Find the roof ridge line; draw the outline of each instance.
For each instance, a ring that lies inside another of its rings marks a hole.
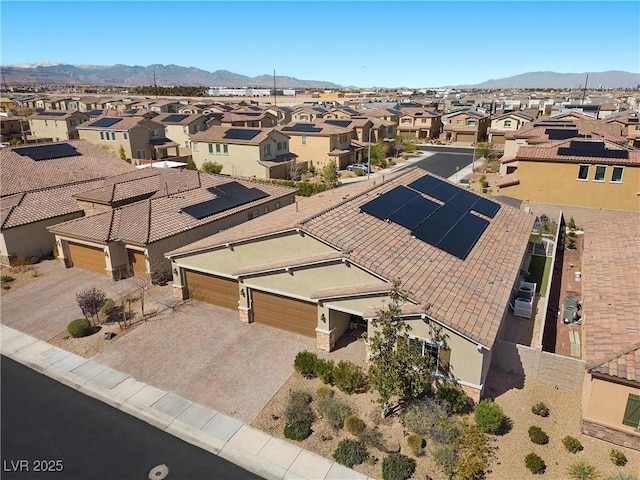
[[[2,228],[3,228],[10,218],[12,213],[16,207],[17,207],[21,204],[24,199],[26,195],[25,191],[18,194],[22,196],[21,197],[20,199],[16,204],[11,207],[2,224]]]
[[[608,355],[595,360],[591,362],[586,365],[587,370],[592,370],[620,357],[630,353],[636,350],[640,349],[640,342],[635,342],[628,345],[620,349],[615,351]]]

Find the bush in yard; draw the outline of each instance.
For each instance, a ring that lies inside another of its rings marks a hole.
[[[341,360],[335,367],[333,370],[333,377],[335,385],[343,392],[350,394],[360,390],[364,387],[364,376],[362,368],[355,364],[349,361]]]
[[[571,436],[567,436],[562,439],[563,446],[571,453],[576,453],[584,449],[581,443],[577,438]]]
[[[311,426],[311,422],[300,421],[294,422],[285,426],[284,431],[285,438],[297,441],[301,441],[309,437],[312,433]]]
[[[467,403],[467,397],[464,391],[460,388],[454,385],[443,385],[436,391],[436,397],[442,406],[446,409],[448,413],[458,413],[463,410]]]
[[[615,449],[611,449],[610,454],[610,460],[617,466],[622,466],[626,465],[627,461],[627,459],[625,455],[622,451]]]
[[[578,480],[594,480],[598,478],[599,474],[596,468],[583,459],[579,459],[568,467],[567,470],[568,475],[573,479]]]
[[[3,275],[0,277],[0,281],[3,283],[9,283],[14,281],[16,279],[10,275]]]
[[[531,453],[525,456],[525,464],[528,469],[534,474],[543,474],[546,469],[546,465],[544,461],[543,461],[541,457],[534,453]]]
[[[27,265],[34,265],[40,263],[41,259],[40,258],[36,256],[32,256],[27,259],[26,262]]]
[[[476,406],[474,413],[476,423],[484,433],[497,433],[501,427],[504,419],[504,415],[501,407],[490,399],[481,400]]]
[[[549,439],[548,435],[541,428],[537,426],[530,426],[528,430],[528,434],[532,442],[540,445],[544,445],[548,443]]]
[[[87,319],[91,317],[95,322],[99,312],[106,300],[106,294],[103,290],[98,290],[94,285],[88,289],[82,291],[76,294],[76,302]]]
[[[332,360],[325,360],[318,357],[315,362],[313,367],[313,371],[314,375],[320,379],[323,383],[328,384],[332,383],[333,379],[334,361]]]
[[[403,418],[406,428],[411,432],[415,433],[424,437],[428,437],[439,443],[449,443],[453,441],[458,437],[459,431],[455,422],[449,418],[444,408],[435,401],[429,399],[425,401],[417,401],[413,402],[403,410]]]
[[[416,460],[399,453],[392,453],[383,458],[382,469],[382,474],[383,480],[405,480],[410,478],[416,470]]]
[[[422,436],[415,434],[410,434],[407,438],[407,443],[413,454],[417,457],[424,455],[424,446],[426,442]]]
[[[488,459],[490,451],[487,442],[487,438],[478,425],[464,419],[461,422],[461,434],[458,440],[458,459],[455,470],[457,480],[474,480],[484,478],[485,471],[488,467]]]
[[[78,338],[87,336],[91,334],[92,328],[89,322],[86,318],[83,318],[74,320],[68,324],[67,329],[72,338]]]
[[[636,474],[629,472],[618,472],[607,476],[605,480],[638,480],[638,476]]]
[[[543,417],[548,417],[550,412],[548,408],[543,402],[540,402],[532,406],[531,411],[536,415]]]
[[[311,396],[305,392],[301,391],[294,391],[290,393],[288,402],[285,411],[285,418],[288,424],[299,423],[307,423],[311,424],[313,421],[313,413],[310,406],[311,400]]]
[[[354,466],[362,463],[369,457],[366,449],[362,443],[358,441],[347,439],[340,441],[332,456],[337,462],[350,468]]]
[[[348,432],[356,436],[361,434],[365,430],[365,425],[364,421],[360,419],[357,415],[350,415],[344,419],[344,429]]]
[[[109,298],[107,298],[104,303],[99,312],[108,317],[113,311],[115,309],[116,305],[113,299]]]
[[[330,397],[333,397],[334,393],[333,389],[330,386],[326,385],[322,385],[317,389],[316,394],[319,399]]]
[[[337,431],[343,427],[345,419],[352,414],[350,407],[346,404],[332,397],[326,397],[328,398],[318,399],[317,404],[318,408],[331,427]]]
[[[318,358],[316,354],[305,350],[298,353],[294,360],[294,369],[304,377],[309,379],[315,377],[315,373],[314,368]]]
[[[445,444],[438,444],[432,454],[436,463],[447,478],[453,478],[456,471],[456,466],[458,462],[458,451],[456,443],[447,443]]]

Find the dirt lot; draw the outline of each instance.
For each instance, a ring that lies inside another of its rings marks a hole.
[[[24,265],[26,266],[12,267],[4,266],[0,267],[0,274],[2,277],[0,292],[0,296],[1,296],[11,291],[19,288],[36,280],[41,275],[37,265]]]

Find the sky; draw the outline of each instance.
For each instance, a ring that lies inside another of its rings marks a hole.
[[[576,73],[618,70],[640,73],[640,5],[639,1],[500,1],[496,2],[474,1],[359,1],[347,2],[313,1],[254,2],[244,1],[90,1],[10,1],[0,0],[1,35],[0,64],[5,65],[51,61],[59,63],[101,65],[125,64],[130,65],[173,64],[210,71],[225,70],[251,77],[273,73],[305,80],[319,80],[363,88],[470,84],[536,71]]]

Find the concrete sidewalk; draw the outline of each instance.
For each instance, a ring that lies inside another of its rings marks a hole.
[[[138,381],[126,374],[66,351],[0,323],[0,353],[70,387],[134,416],[183,440],[219,456],[265,479],[282,480],[304,479],[323,480],[368,480],[366,476],[292,444],[255,429],[241,421],[195,403],[185,398]]]

